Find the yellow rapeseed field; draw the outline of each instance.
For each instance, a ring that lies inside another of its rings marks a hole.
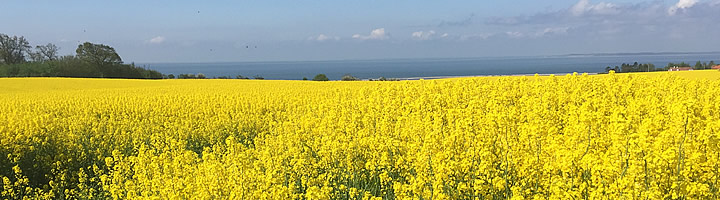
[[[136,80],[33,78],[0,79],[0,199],[83,199],[111,198],[120,199],[434,199],[720,199],[720,71],[699,71],[694,74],[661,72],[649,74],[572,75],[545,77],[487,77],[389,82],[329,82],[230,80]]]

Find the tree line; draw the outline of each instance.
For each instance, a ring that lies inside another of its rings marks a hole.
[[[177,75],[171,74],[163,75],[163,79],[232,79],[234,77],[229,76],[208,77],[202,73],[195,74],[181,74]],[[311,79],[306,78],[308,77],[303,77],[302,80],[306,81],[310,80],[315,81],[330,81],[326,74],[318,74]],[[360,81],[363,79],[350,75],[352,74],[345,74],[338,80],[343,81]],[[247,79],[264,80],[265,78],[261,76],[257,75],[250,77],[245,76],[241,75],[236,75],[234,79]],[[377,79],[368,79],[368,81],[399,81],[401,79],[381,77]]]
[[[643,64],[636,62],[632,63],[634,64],[628,64],[624,63],[619,66],[615,66],[614,68],[609,67],[611,66],[606,67],[605,71],[608,72],[612,70],[618,73],[633,72],[645,72],[656,71],[656,68],[654,64],[650,63]]]
[[[208,77],[202,73],[199,73],[195,74],[179,74],[176,76],[173,74],[171,74],[163,75],[164,80],[165,79],[216,79],[232,79],[234,78],[230,76],[229,76]],[[237,75],[234,79],[249,79],[264,80],[265,78],[261,76],[257,75],[256,75],[252,77],[248,77],[241,75]]]
[[[638,72],[664,71],[666,71],[675,67],[690,67],[695,70],[699,70],[710,69],[716,65],[714,61],[706,62],[697,61],[694,66],[684,62],[678,63],[669,62],[665,67],[660,68],[656,68],[654,64],[650,63],[644,63],[646,64],[635,62],[631,64],[624,63],[619,66],[612,67],[608,65],[605,69],[605,72],[614,71],[617,73]]]
[[[78,45],[74,55],[59,56],[59,48],[55,45],[51,43],[43,45],[37,45],[34,49],[24,37],[12,36],[0,33],[0,77],[72,77],[95,78],[121,78],[144,79],[163,79],[163,74],[157,71],[143,68],[137,66],[133,63],[129,64],[124,64],[121,58],[117,53],[114,48],[103,44],[96,44],[88,42]]]

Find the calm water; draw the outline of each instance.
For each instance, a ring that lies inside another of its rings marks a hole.
[[[624,63],[652,63],[659,67],[664,67],[670,62],[685,62],[693,65],[698,61],[708,62],[712,60],[720,64],[720,53],[706,53],[702,54],[641,55],[583,56],[522,57],[494,58],[416,59],[364,60],[330,61],[267,62],[199,63],[163,63],[139,64],[157,70],[165,74],[202,73],[208,77],[227,76],[234,77],[238,74],[249,77],[257,75],[269,79],[297,80],[306,77],[310,79],[320,73],[324,73],[331,79],[338,79],[346,73],[361,78],[376,78],[380,77],[397,78],[446,76],[459,76],[492,75],[565,73],[576,72],[603,72],[606,66],[615,66]]]

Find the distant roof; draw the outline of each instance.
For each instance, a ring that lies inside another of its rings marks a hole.
[[[720,69],[720,65],[715,65],[717,66],[713,66],[712,69]]]
[[[694,69],[691,67],[673,67],[668,70],[669,71],[689,71]]]

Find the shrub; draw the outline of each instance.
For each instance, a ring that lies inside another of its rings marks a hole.
[[[344,81],[359,81],[360,79],[349,74],[346,74],[342,76],[341,80]]]
[[[329,80],[325,74],[317,74],[313,79],[313,81],[329,81]]]

